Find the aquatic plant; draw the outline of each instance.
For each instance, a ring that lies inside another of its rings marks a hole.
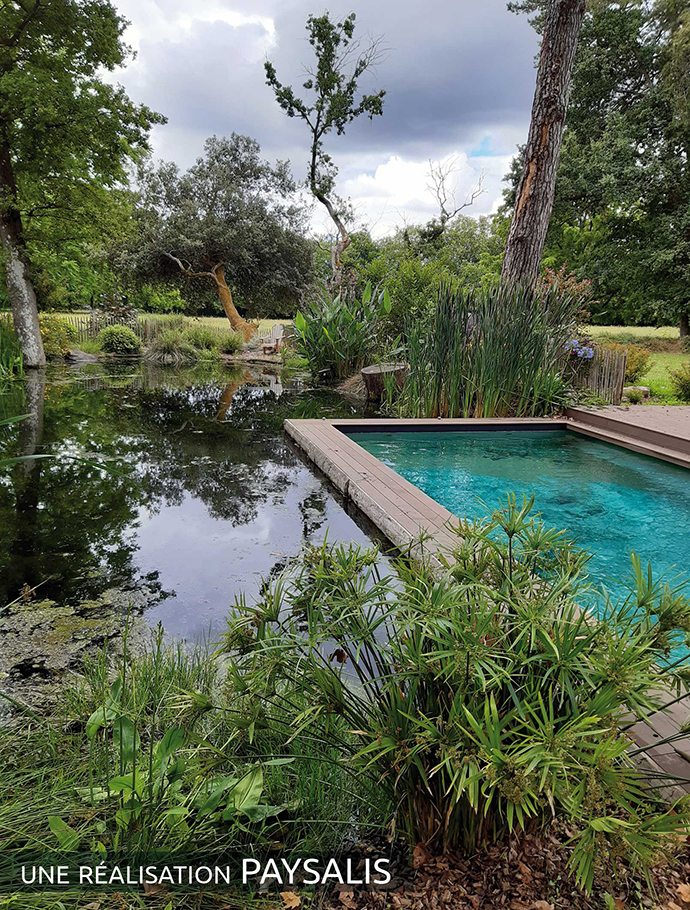
[[[438,301],[429,321],[409,323],[406,331],[409,378],[400,396],[390,395],[389,407],[405,417],[469,417],[538,416],[552,412],[563,404],[565,389],[563,353],[573,333],[579,303],[574,299],[554,291],[539,296],[525,289],[495,286],[490,288],[457,288],[445,283],[440,289]]]
[[[199,350],[192,344],[183,330],[175,329],[167,329],[156,336],[145,353],[147,359],[163,363],[188,363],[199,359]]]
[[[384,289],[374,303],[371,285],[367,284],[361,302],[342,293],[332,298],[325,288],[322,297],[309,303],[295,318],[296,345],[298,353],[307,360],[311,372],[314,377],[326,382],[336,382],[344,379],[363,367],[374,352],[379,339],[379,328],[381,317],[391,312],[391,302],[388,293]]]
[[[678,588],[655,581],[633,557],[634,579],[629,596],[614,604],[607,597],[601,620],[589,613],[584,573],[588,557],[562,533],[549,529],[531,515],[533,501],[509,501],[485,519],[458,529],[458,545],[441,574],[400,561],[393,575],[380,574],[378,551],[327,543],[308,550],[299,569],[270,583],[255,604],[238,603],[230,620],[225,648],[231,656],[229,680],[238,729],[281,733],[285,747],[301,739],[337,745],[343,767],[355,770],[363,781],[372,776],[388,795],[395,829],[433,854],[464,845],[469,852],[506,840],[511,833],[561,820],[573,832],[570,870],[583,888],[591,889],[596,872],[620,857],[642,872],[690,831],[690,813],[683,801],[669,809],[646,783],[655,775],[634,765],[646,748],[633,745],[627,730],[681,693],[690,670],[690,658],[670,659],[671,646],[690,630],[690,603]]]
[[[237,353],[244,347],[244,338],[242,334],[238,332],[228,330],[219,333],[218,350],[222,353],[230,355]]]

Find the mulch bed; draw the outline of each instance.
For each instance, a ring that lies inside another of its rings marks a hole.
[[[652,908],[656,910],[688,910],[690,906],[690,845],[681,846],[676,863],[656,867],[652,872],[653,892],[641,880],[633,878],[621,864],[615,879],[596,880],[593,894],[587,897],[575,884],[567,869],[567,862],[571,851],[565,844],[568,834],[564,836],[560,838],[554,834],[527,836],[471,857],[455,853],[436,858],[428,856],[422,847],[415,850],[414,869],[401,867],[389,890],[370,891],[360,890],[334,892],[324,906],[330,910],[469,910],[632,910],[636,908]]]

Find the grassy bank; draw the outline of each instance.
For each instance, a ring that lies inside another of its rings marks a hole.
[[[168,322],[177,323],[182,318],[185,324],[196,325],[201,324],[220,331],[231,328],[227,318],[223,316],[214,317],[206,316],[181,316],[177,314],[167,314],[141,313],[138,319],[164,323]],[[279,324],[284,325],[290,323],[291,319],[261,319],[256,321],[258,325],[258,331],[260,335],[268,334],[273,326]],[[76,316],[85,314],[76,312],[74,313],[65,313],[64,316]]]

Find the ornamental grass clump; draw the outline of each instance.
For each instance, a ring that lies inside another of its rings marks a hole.
[[[403,417],[465,417],[487,418],[507,416],[528,417],[552,413],[564,404],[566,390],[564,353],[568,342],[574,335],[579,306],[577,299],[554,290],[538,294],[525,289],[500,286],[488,288],[458,288],[447,284],[441,286],[437,303],[429,321],[411,322],[406,331],[409,378],[400,396],[392,402],[393,409]]]
[[[373,782],[387,793],[392,829],[435,854],[458,847],[473,852],[505,840],[512,834],[560,823],[571,831],[570,868],[577,883],[589,891],[596,875],[624,861],[636,871],[645,871],[690,831],[689,813],[684,801],[668,808],[655,792],[654,781],[635,764],[644,747],[635,746],[627,734],[634,723],[673,701],[690,674],[687,654],[673,660],[671,651],[690,629],[690,603],[680,589],[654,579],[633,556],[634,576],[629,595],[615,601],[604,594],[598,618],[589,611],[593,595],[586,582],[587,553],[531,515],[532,500],[518,505],[513,498],[489,517],[458,529],[458,546],[441,573],[400,561],[390,573],[382,573],[380,553],[351,546],[325,544],[308,550],[298,568],[267,586],[259,602],[234,608],[225,648],[232,656],[228,680],[238,728],[258,734],[265,729],[291,749],[298,740],[335,747],[355,789],[361,781]]]

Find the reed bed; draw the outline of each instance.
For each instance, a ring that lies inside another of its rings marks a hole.
[[[567,342],[575,332],[577,304],[571,297],[553,293],[541,296],[522,288],[466,289],[443,285],[430,321],[410,322],[407,327],[408,381],[398,397],[390,390],[388,405],[402,417],[473,417],[478,418],[539,416],[550,413],[562,404],[567,389],[564,354]]]

